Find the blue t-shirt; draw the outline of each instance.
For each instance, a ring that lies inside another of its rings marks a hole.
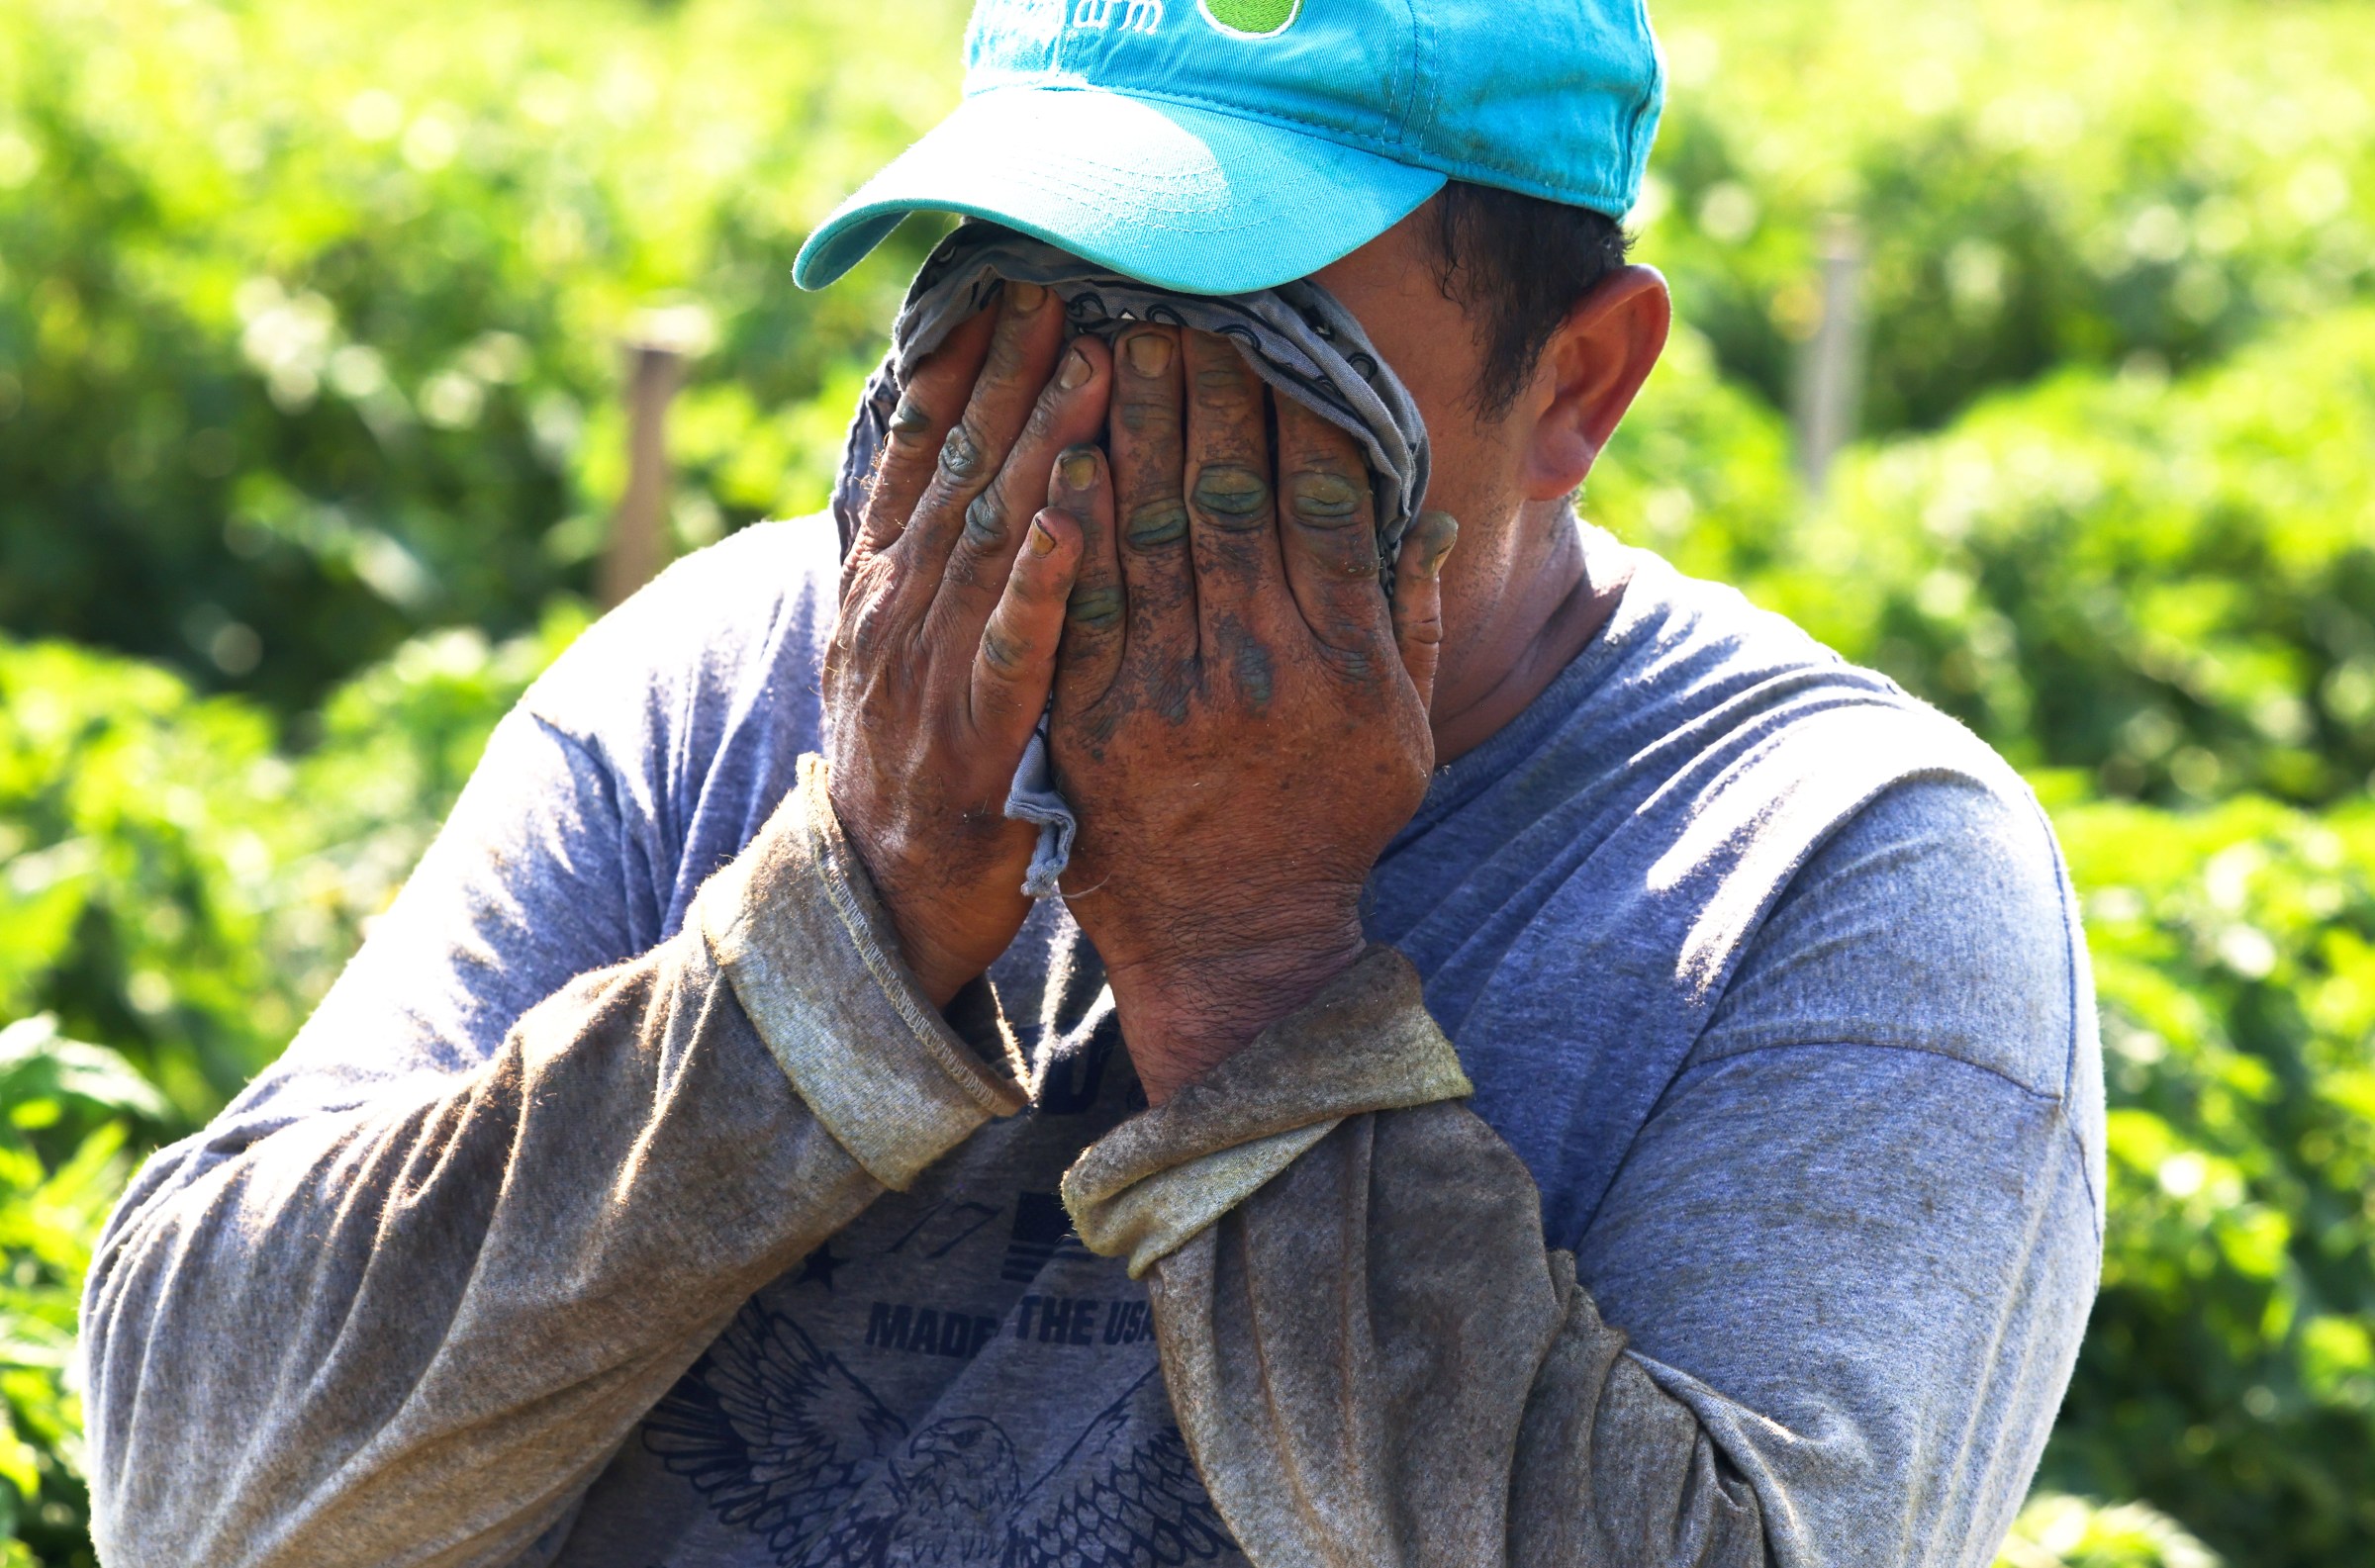
[[[1367,926],[1410,958],[1476,1089],[1474,1104],[1540,1183],[1547,1242],[1573,1251],[1600,1313],[1764,1497],[1783,1561],[1985,1563],[2023,1495],[2066,1381],[2095,1284],[2101,1240],[2102,1099],[2091,991],[2073,900],[2046,820],[2018,777],[1963,729],[1733,594],[1631,551],[1632,580],[1610,624],[1512,724],[1445,768],[1371,878]],[[1058,902],[1045,903],[992,976],[1032,1067],[1032,1110],[991,1126],[760,1293],[626,1444],[533,1560],[622,1568],[858,1562],[1144,1564],[1238,1560],[1169,1421],[1143,1289],[1069,1234],[1056,1183],[1078,1153],[1141,1104],[1094,956]],[[473,1067],[525,1011],[578,975],[640,954],[679,930],[696,890],[757,834],[819,740],[818,672],[838,581],[833,528],[821,519],[754,527],[680,564],[581,639],[501,726],[444,833],[299,1040],[209,1134],[229,1142]],[[1593,529],[1588,551],[1603,570],[1628,552]]]

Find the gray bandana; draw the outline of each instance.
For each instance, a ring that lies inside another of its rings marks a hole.
[[[1175,293],[1113,274],[1044,242],[987,223],[967,222],[947,237],[920,268],[895,324],[891,350],[871,378],[846,439],[831,504],[845,556],[857,534],[870,484],[903,388],[922,360],[960,323],[992,302],[1002,279],[1043,283],[1065,302],[1070,331],[1111,338],[1130,322],[1149,322],[1207,331],[1231,338],[1270,387],[1348,431],[1363,445],[1371,471],[1387,584],[1402,539],[1424,501],[1430,461],[1426,431],[1408,391],[1377,354],[1358,322],[1318,284],[1300,280],[1247,295],[1212,297]],[[1007,816],[1038,825],[1040,841],[1022,890],[1034,897],[1054,896],[1077,831],[1077,819],[1054,785],[1043,724],[1026,752],[1005,806]]]

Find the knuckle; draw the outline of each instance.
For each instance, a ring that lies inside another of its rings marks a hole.
[[[962,483],[969,482],[979,476],[985,466],[986,451],[983,443],[967,422],[961,421],[949,431],[941,446],[939,465],[942,472],[952,480]]]
[[[1164,498],[1140,506],[1131,512],[1124,531],[1126,541],[1135,548],[1146,549],[1175,543],[1187,537],[1190,520],[1186,507],[1179,498]]]
[[[927,409],[910,390],[902,396],[889,421],[889,431],[895,439],[905,438],[911,441],[928,431],[935,422]]]
[[[1231,464],[1214,464],[1203,467],[1197,475],[1192,494],[1196,507],[1222,525],[1246,526],[1259,522],[1270,509],[1270,488],[1261,475],[1249,468]]]
[[[994,618],[981,635],[981,648],[984,659],[992,669],[1001,674],[1019,673],[1028,662],[1034,646],[1031,638],[1016,633]]]
[[[1215,363],[1197,370],[1193,378],[1195,403],[1199,408],[1210,412],[1227,413],[1243,410],[1254,401],[1258,384],[1232,349],[1226,363]]]
[[[1067,611],[1070,622],[1085,631],[1101,632],[1113,629],[1121,623],[1125,607],[1123,598],[1119,590],[1108,585],[1076,591],[1070,599]]]
[[[1374,547],[1363,545],[1344,551],[1333,563],[1333,568],[1350,582],[1375,581],[1381,572],[1381,559]]]
[[[1132,434],[1161,433],[1176,431],[1179,419],[1177,404],[1164,398],[1135,398],[1120,402],[1115,411],[1119,423]]]
[[[1009,386],[1019,380],[1027,366],[1026,318],[1009,315],[1002,319],[994,336],[982,377],[985,383],[1000,387]]]
[[[1009,528],[1008,512],[997,491],[995,487],[982,493],[966,507],[963,536],[969,545],[984,550],[994,549],[1005,541]]]
[[[1318,528],[1342,528],[1360,521],[1363,497],[1361,489],[1348,479],[1335,473],[1308,471],[1293,475],[1286,489],[1290,511],[1299,522]]]

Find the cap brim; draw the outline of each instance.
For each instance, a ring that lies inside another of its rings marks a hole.
[[[839,207],[803,246],[794,266],[796,283],[810,290],[830,284],[871,251],[911,211],[951,212],[997,221],[1135,279],[1180,292],[1214,295],[1248,292],[1305,276],[1383,232],[1444,186],[1444,177],[1275,124],[1093,88],[1005,87],[976,94]]]

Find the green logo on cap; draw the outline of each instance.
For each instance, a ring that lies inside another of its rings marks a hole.
[[[1296,20],[1302,8],[1302,0],[1199,0],[1199,9],[1206,20],[1220,32],[1236,37],[1267,38],[1282,33]]]

